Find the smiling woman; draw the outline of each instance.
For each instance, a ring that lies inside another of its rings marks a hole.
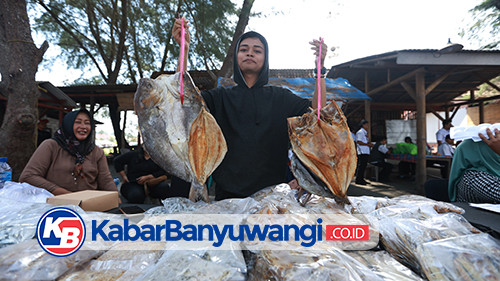
[[[94,138],[92,128],[93,119],[88,111],[83,109],[68,113],[64,118],[61,126],[57,131],[52,139],[44,140],[32,156],[22,173],[20,178],[20,182],[26,182],[32,185],[46,189],[55,195],[84,190],[92,190],[99,189],[103,190],[118,191],[111,176],[103,150],[94,144]]]

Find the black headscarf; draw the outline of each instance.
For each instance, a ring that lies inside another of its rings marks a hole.
[[[257,38],[261,41],[264,46],[265,52],[265,58],[263,66],[260,72],[259,77],[253,88],[265,86],[268,82],[269,72],[269,50],[267,40],[260,34],[254,31],[250,31],[243,34],[238,40],[235,50],[233,60],[233,68],[234,76],[233,78],[236,83],[241,86],[247,86],[240,69],[238,63],[237,56],[240,43],[244,40],[248,38]]]
[[[85,159],[85,156],[92,152],[95,146],[93,132],[94,122],[92,117],[90,113],[85,109],[82,109],[69,112],[63,119],[61,127],[57,130],[53,137],[62,148],[67,151],[72,155],[76,157],[75,164],[74,175],[83,177],[82,168],[83,170],[83,163]],[[84,141],[79,141],[76,137],[73,130],[73,126],[76,118],[79,113],[83,113],[87,114],[91,122],[91,128],[88,136]]]

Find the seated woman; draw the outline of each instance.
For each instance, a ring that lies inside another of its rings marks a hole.
[[[449,197],[451,201],[478,203],[500,203],[500,131],[496,128],[494,134],[487,128],[488,140],[480,133],[482,141],[476,142],[470,139],[464,140],[456,149],[454,155],[449,179],[448,188]]]
[[[93,120],[89,112],[85,109],[69,112],[64,118],[61,126],[51,139],[43,141],[32,156],[21,174],[19,181],[28,183],[35,186],[43,188],[56,195],[85,190],[98,190],[118,191],[109,170],[106,158],[103,150],[94,144],[93,124]]]
[[[186,192],[180,192],[176,189],[172,189],[166,181],[166,172],[151,159],[149,154],[146,152],[142,146],[137,150],[128,152],[115,158],[114,163],[115,169],[121,176],[124,182],[121,187],[120,192],[130,203],[143,203],[145,199],[148,195],[154,198],[164,199],[168,197],[188,197],[189,193],[189,185],[185,191]],[[127,166],[127,172],[125,172],[125,166]],[[172,182],[172,186],[174,186],[174,182]]]
[[[379,177],[381,182],[388,182],[391,180],[389,179],[393,166],[393,165],[385,161],[387,155],[391,153],[391,149],[387,147],[387,138],[384,136],[377,142],[371,150],[370,155],[370,164],[383,168],[379,173]]]

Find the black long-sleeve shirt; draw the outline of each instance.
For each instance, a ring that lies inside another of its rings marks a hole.
[[[140,150],[132,151],[128,152],[119,156],[114,159],[114,164],[116,172],[119,172],[125,170],[125,165],[127,165],[127,169],[126,174],[130,182],[136,182],[139,177],[147,175],[152,174],[155,178],[167,174],[164,170],[150,159],[146,160],[144,157],[144,153],[141,148]]]

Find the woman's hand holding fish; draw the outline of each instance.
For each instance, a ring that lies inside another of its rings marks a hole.
[[[181,25],[182,21],[184,21],[185,33],[185,51],[187,52],[189,49],[190,38],[189,27],[189,21],[188,21],[183,17],[180,19],[175,19],[175,22],[172,31],[172,35],[175,40],[178,44],[180,47],[181,43]]]
[[[315,51],[315,64],[316,66],[317,55],[318,57],[320,47],[321,45],[321,55],[320,59],[321,67],[322,69],[324,66],[324,62],[327,52],[327,45],[321,39],[317,40],[318,39],[314,39],[308,43],[314,47],[310,48]],[[321,75],[320,84],[321,90],[320,88],[321,97],[320,95],[321,108],[325,107],[326,105],[326,86],[324,78],[324,75]],[[313,97],[312,104],[313,108],[316,109],[318,108],[318,85],[316,85]]]
[[[311,49],[314,50],[314,56],[317,57],[319,52],[319,47],[321,43],[321,67],[324,67],[324,61],[328,50],[327,49],[327,45],[323,42],[325,41],[321,42],[320,40],[314,39],[308,44],[312,45]]]

